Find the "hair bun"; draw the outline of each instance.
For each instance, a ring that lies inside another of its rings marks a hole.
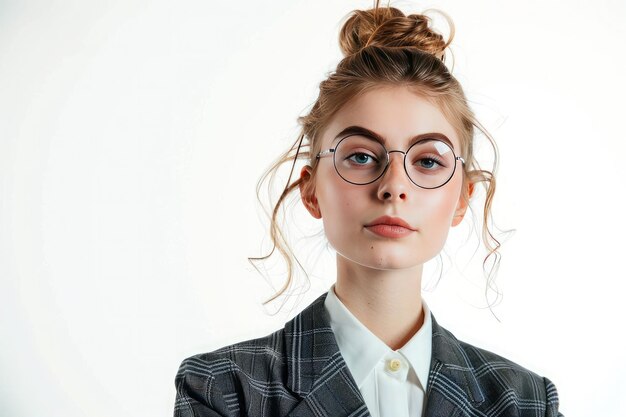
[[[394,7],[377,7],[367,10],[354,10],[340,31],[339,39],[340,47],[345,57],[351,55],[368,46],[391,47],[413,47],[442,59],[446,48],[451,42],[454,31],[454,27],[450,18],[441,12],[450,26],[450,37],[446,43],[442,35],[436,32],[430,27],[431,19],[427,16],[420,14],[405,15],[402,11]]]

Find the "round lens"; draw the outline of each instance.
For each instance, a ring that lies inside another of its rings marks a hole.
[[[406,169],[409,176],[414,183],[423,188],[436,188],[446,183],[452,176],[454,172],[456,159],[453,150],[445,142],[435,139],[428,139],[415,143],[409,150],[406,157]]]
[[[335,166],[340,176],[346,181],[357,184],[366,184],[372,182],[381,175],[384,170],[387,163],[387,155],[383,146],[380,142],[366,136],[358,135],[351,135],[343,139],[337,144],[334,156],[335,160]]]

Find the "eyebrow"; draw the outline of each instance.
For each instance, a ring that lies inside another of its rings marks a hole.
[[[338,139],[339,139],[352,134],[360,134],[375,140],[385,145],[387,140],[379,134],[362,126],[354,125],[343,129],[333,140],[333,144]],[[454,152],[454,147],[452,143],[444,134],[436,132],[431,132],[418,135],[411,138],[409,142],[409,147],[420,140],[427,139],[433,139],[440,140],[449,145]]]

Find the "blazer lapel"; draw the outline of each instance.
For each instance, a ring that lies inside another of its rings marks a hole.
[[[288,379],[287,387],[303,399],[289,412],[288,417],[370,417],[364,400],[340,352],[330,324],[330,318],[324,306],[327,293],[324,293],[309,306],[285,325],[284,331]],[[424,417],[457,417],[471,414],[484,400],[483,393],[477,381],[470,363],[458,341],[451,333],[439,325],[431,313],[432,325],[432,354],[425,408]]]
[[[472,411],[484,401],[484,395],[477,381],[472,367],[458,341],[450,332],[438,325],[431,313],[433,335],[432,340],[432,349],[431,368],[429,374],[427,400],[424,417],[455,417],[463,415],[473,415]]]
[[[330,318],[324,306],[324,301],[327,293],[324,293],[308,307],[286,324],[284,332],[288,375],[288,388],[302,397],[302,401],[287,415],[291,417],[319,417],[323,416],[344,417],[371,417],[361,394],[341,355],[334,335],[330,326]]]

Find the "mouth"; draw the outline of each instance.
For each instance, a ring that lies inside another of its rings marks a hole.
[[[366,230],[368,230],[380,236],[388,238],[397,238],[404,237],[414,232],[414,230],[406,228],[402,226],[396,225],[378,224],[376,225],[366,226]]]
[[[382,216],[375,219],[371,222],[365,225],[365,227],[372,227],[382,225],[399,227],[407,229],[412,231],[416,230],[410,226],[406,221],[398,217]]]
[[[404,237],[416,231],[415,229],[410,226],[407,222],[400,218],[386,216],[382,216],[365,225],[366,229],[380,236],[390,238],[395,238]]]

